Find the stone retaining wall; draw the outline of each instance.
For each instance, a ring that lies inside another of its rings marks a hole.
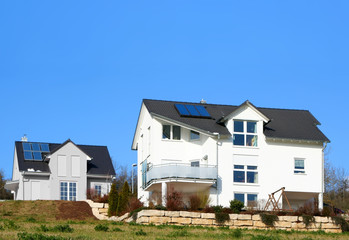
[[[93,214],[100,220],[123,221],[128,222],[135,221],[140,224],[153,224],[158,225],[163,224],[205,226],[214,227],[221,226],[216,222],[214,213],[206,213],[182,211],[147,210],[143,210],[137,213],[137,217],[129,217],[129,212],[120,217],[115,217],[115,216],[108,218],[108,204],[104,203],[96,203],[90,200],[86,200],[92,209]],[[279,220],[275,222],[274,227],[267,226],[262,222],[259,214],[252,215],[248,214],[229,214],[230,219],[224,223],[224,226],[229,226],[229,228],[266,229],[299,230],[300,231],[315,231],[322,230],[326,232],[330,232],[337,233],[342,232],[340,227],[333,222],[331,218],[315,216],[315,223],[311,223],[308,227],[306,227],[301,216],[278,216]]]

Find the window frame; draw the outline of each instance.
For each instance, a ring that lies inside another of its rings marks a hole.
[[[182,127],[178,125],[166,124],[162,124],[162,140],[167,141],[181,141],[182,139]],[[169,126],[170,128],[170,137],[168,138],[164,138],[164,126]],[[179,129],[179,139],[174,139],[174,127],[178,127]]]
[[[233,192],[233,198],[234,200],[238,200],[240,199],[236,199],[235,196],[237,194],[242,195],[244,196],[244,200],[243,203],[245,207],[251,207],[248,205],[250,204],[248,203],[253,201],[248,201],[248,196],[251,195],[256,195],[256,201],[254,202],[258,203],[258,196],[259,194],[255,192]]]
[[[94,186],[95,194],[98,196],[102,196],[102,186],[97,184],[97,185]]]
[[[78,201],[78,186],[77,182],[71,181],[60,181],[59,190],[60,188],[60,200],[67,201]],[[73,195],[71,196],[70,186],[71,184],[75,184],[75,196]],[[66,183],[66,196],[62,196],[62,184],[65,183]]]
[[[248,120],[233,119],[233,124],[232,128],[233,136],[233,146],[236,147],[245,147],[258,148],[259,145],[258,140],[258,121]],[[235,144],[235,138],[237,135],[242,136],[244,144],[243,145],[237,144]],[[248,132],[248,123],[255,123],[255,131],[254,133],[250,132]],[[242,122],[242,131],[235,131],[235,123],[239,123],[237,122]],[[248,141],[248,137],[249,137],[252,136],[251,141],[252,142],[255,137],[255,144],[247,145]]]
[[[305,158],[294,158],[293,165],[294,163],[293,168],[293,173],[296,175],[305,175],[306,173],[306,163]],[[303,169],[297,168],[296,167],[296,161],[303,161]]]
[[[236,184],[250,184],[257,185],[258,183],[258,165],[247,165],[237,164],[233,164],[233,183]],[[248,182],[248,173],[257,173],[255,178],[257,178],[257,181],[255,182]],[[237,172],[243,172],[243,177],[244,181],[235,181]],[[251,169],[251,167],[255,168],[256,169]],[[250,166],[250,170],[249,168]]]
[[[190,142],[191,141],[200,141],[201,137],[201,134],[199,132],[192,130],[190,130],[189,135]],[[194,135],[199,137],[197,138],[192,138],[193,135],[191,134],[195,134]]]

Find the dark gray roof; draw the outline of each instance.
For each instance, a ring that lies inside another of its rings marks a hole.
[[[217,132],[223,135],[230,135],[230,133],[223,123],[219,123],[219,120],[227,116],[240,106],[227,105],[207,104],[184,102],[167,101],[144,99],[143,102],[150,113],[164,117],[211,133]],[[261,113],[270,119],[270,121],[264,125],[264,133],[266,137],[289,139],[330,142],[329,140],[316,126],[320,124],[312,114],[307,110],[278,109],[272,108],[264,108],[256,107]],[[175,103],[185,104],[203,105],[212,117],[211,119],[184,117],[180,116],[174,106]]]
[[[81,145],[75,145],[82,151],[92,158],[92,160],[88,161],[87,170],[87,174],[108,175],[115,175],[115,171],[109,153],[108,148],[105,146]],[[16,141],[15,143],[17,154],[19,169],[19,171],[26,171],[30,168],[32,168],[36,171],[39,170],[43,172],[50,172],[50,169],[48,163],[43,161],[32,161],[24,160],[23,146],[21,141]],[[68,142],[72,141],[68,140],[62,144],[53,143],[49,143],[50,153],[52,153],[56,151]],[[39,143],[44,143],[43,141]]]

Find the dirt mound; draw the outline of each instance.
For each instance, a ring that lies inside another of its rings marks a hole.
[[[94,220],[96,219],[92,212],[92,210],[89,205],[85,202],[81,201],[57,201],[57,207],[58,211],[56,215],[56,219],[59,220],[65,220],[69,219],[76,220]]]

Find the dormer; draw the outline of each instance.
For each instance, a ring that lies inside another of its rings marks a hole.
[[[258,142],[259,136],[262,136],[263,132],[263,127],[264,123],[270,122],[269,118],[262,113],[251,103],[247,100],[227,116],[222,119],[221,122],[224,122],[226,126],[231,134],[233,139],[233,145],[237,146],[258,147]]]

